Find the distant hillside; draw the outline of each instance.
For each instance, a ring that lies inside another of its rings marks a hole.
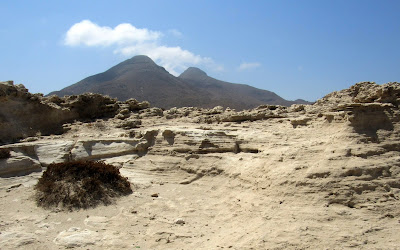
[[[272,104],[288,106],[295,103],[309,103],[302,100],[298,100],[295,102],[285,100],[273,92],[256,88],[243,84],[237,84],[221,81],[208,76],[204,71],[194,67],[190,67],[178,77],[201,90],[209,93],[209,96],[213,102],[218,102],[222,106],[227,106],[238,109],[249,109],[264,104]]]
[[[87,92],[99,93],[117,98],[122,101],[132,98],[142,101],[146,100],[150,102],[152,106],[165,108],[191,106],[210,108],[217,106],[221,106],[233,108],[239,110],[253,108],[263,104],[291,105],[296,102],[288,101],[269,91],[258,89],[247,85],[224,82],[210,77],[204,72],[197,68],[190,67],[178,77],[173,76],[164,69],[156,64],[148,56],[136,56],[117,65],[102,73],[91,76],[61,90],[50,93],[60,96],[81,94]],[[305,103],[301,99],[295,103]]]

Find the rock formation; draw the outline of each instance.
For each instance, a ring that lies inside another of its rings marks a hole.
[[[0,143],[10,142],[29,137],[54,134],[62,134],[64,131],[63,125],[74,120],[82,121],[100,118],[105,118],[114,117],[119,111],[125,107],[129,110],[141,110],[149,107],[149,102],[139,102],[133,99],[128,100],[123,103],[119,102],[115,99],[98,94],[88,93],[76,96],[66,96],[62,98],[54,95],[49,97],[45,97],[41,94],[31,94],[22,84],[14,85],[12,81],[0,83],[0,132]]]
[[[0,129],[1,133],[0,138],[0,143],[13,140],[32,136],[38,133],[49,134],[59,134],[63,132],[62,128],[62,124],[66,122],[74,119],[71,113],[59,108],[54,108],[41,102],[42,96],[39,94],[31,94],[22,84],[14,85],[13,82],[0,83]]]
[[[76,121],[63,125],[65,131],[62,135],[43,136],[13,144],[5,144],[1,148],[10,150],[10,157],[0,160],[0,175],[14,177],[0,179],[0,194],[3,199],[0,241],[2,248],[58,248],[69,247],[105,249],[111,248],[182,249],[196,248],[209,249],[227,248],[238,249],[283,249],[324,248],[399,249],[398,234],[400,227],[400,124],[399,119],[400,83],[379,84],[364,82],[326,96],[312,105],[293,105],[289,107],[274,105],[263,105],[253,109],[241,111],[220,107],[209,109],[194,107],[173,108],[166,110],[149,107],[148,103],[139,104],[135,101],[120,103],[111,118]],[[57,211],[49,212],[36,207],[32,199],[32,186],[41,175],[41,169],[52,163],[67,162],[74,160],[101,160],[120,168],[121,174],[128,177],[134,188],[133,194],[123,198],[114,205],[68,213]],[[60,107],[62,102],[52,100]]]

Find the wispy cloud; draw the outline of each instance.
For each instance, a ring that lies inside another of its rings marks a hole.
[[[172,47],[161,44],[161,38],[164,34],[162,32],[149,30],[145,28],[138,28],[128,23],[122,23],[113,28],[106,26],[101,26],[88,20],[84,20],[70,27],[65,36],[64,43],[66,46],[109,47],[113,46],[114,53],[129,57],[141,54],[148,56],[165,68],[172,74],[176,75],[184,70],[189,66],[197,65],[201,65],[218,70],[223,67],[218,65],[210,58],[197,55],[190,51],[183,49],[178,46]],[[182,33],[177,30],[173,29],[167,32],[175,36],[182,36]]]
[[[168,33],[176,37],[177,38],[182,38],[183,36],[183,32],[182,34],[179,30],[175,29],[171,29],[167,31],[169,32]]]
[[[243,62],[243,63],[239,65],[238,70],[241,71],[257,68],[261,66],[261,64],[257,62]]]

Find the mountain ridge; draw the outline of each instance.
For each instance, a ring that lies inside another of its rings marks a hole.
[[[180,75],[179,77],[185,80],[189,83],[209,92],[213,98],[217,98],[222,102],[229,106],[228,104],[231,100],[235,100],[235,102],[240,102],[243,109],[247,109],[254,108],[255,102],[259,105],[268,104],[274,104],[278,105],[289,106],[295,102],[285,100],[273,92],[266,90],[259,89],[246,84],[234,83],[227,82],[213,78],[209,76],[203,71],[195,67],[191,67]],[[247,96],[248,97],[243,99],[243,96]]]
[[[173,107],[195,106],[205,108],[211,108],[217,106],[221,106],[228,107],[240,110],[254,108],[260,105],[269,104],[288,106],[295,103],[310,103],[302,101],[287,101],[273,92],[256,88],[248,85],[232,83],[219,80],[208,76],[206,72],[196,67],[190,67],[179,76],[175,77],[148,57],[143,55],[139,55],[126,60],[101,73],[90,76],[59,91],[52,92],[48,95],[56,95],[60,96],[81,94],[87,92],[98,93],[116,98],[122,101],[132,98],[142,101],[148,101],[154,106],[167,109]]]

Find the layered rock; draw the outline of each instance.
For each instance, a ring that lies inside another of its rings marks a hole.
[[[66,96],[62,98],[56,96],[44,97],[40,94],[31,94],[22,84],[14,85],[12,81],[0,83],[0,132],[0,143],[11,142],[29,137],[63,133],[64,129],[63,125],[74,120],[82,121],[100,118],[107,118],[114,117],[122,109],[126,107],[131,111],[138,111],[144,109],[149,108],[149,102],[141,102],[131,99],[124,103],[119,102],[115,99],[98,94],[88,93],[76,96]]]
[[[85,93],[81,95],[64,96],[66,97],[61,98],[57,96],[52,96],[45,98],[43,98],[43,102],[47,104],[52,107],[65,109],[69,111],[78,120],[83,120],[88,119],[113,117],[117,113],[119,106],[116,99],[105,96],[98,94],[89,93]]]
[[[357,133],[368,135],[371,140],[379,140],[379,134],[383,134],[387,138],[388,134],[397,133],[398,129],[397,125],[400,115],[398,106],[400,102],[400,84],[395,82],[379,85],[372,82],[362,82],[354,85],[347,89],[341,91],[330,93],[323,98],[317,101],[314,105],[307,107],[307,111],[311,113],[317,113],[321,116],[323,116],[330,122],[334,120],[349,122],[349,125],[352,126]]]
[[[15,85],[12,83],[1,83],[0,86],[0,143],[20,139],[39,134],[61,134],[63,131],[62,124],[75,118],[74,114],[65,109],[53,107],[41,102],[42,96],[39,94],[32,94],[22,85]]]
[[[395,82],[391,82],[381,85],[379,85],[373,82],[361,82],[354,85],[347,89],[342,90],[333,92],[318,100],[313,106],[320,107],[326,109],[333,109],[340,105],[352,103],[390,103],[398,107],[400,95],[400,88],[399,83]]]

